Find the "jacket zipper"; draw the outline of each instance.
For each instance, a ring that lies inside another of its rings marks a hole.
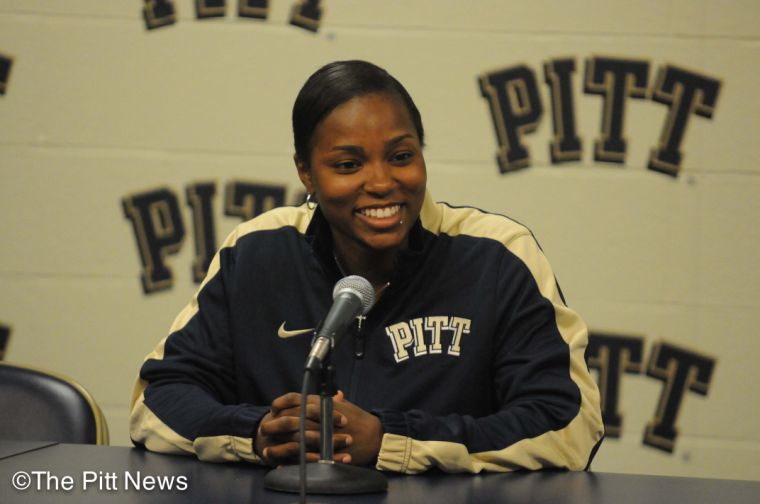
[[[362,323],[366,317],[363,315],[357,318],[357,324],[353,340],[354,340],[354,357],[353,361],[348,395],[348,399],[353,401],[357,390],[361,369],[361,365],[364,355],[365,348],[364,333],[362,330]]]
[[[366,317],[367,316],[361,315],[357,318],[357,330],[354,339],[354,355],[355,359],[362,359],[364,356],[364,336],[362,330],[362,324]]]

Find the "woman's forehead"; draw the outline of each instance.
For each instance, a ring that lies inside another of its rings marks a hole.
[[[313,140],[315,146],[326,141],[330,143],[342,141],[365,136],[369,134],[391,138],[408,133],[412,133],[416,139],[416,130],[409,114],[402,100],[392,95],[384,94],[370,94],[352,98],[334,109],[316,128]]]

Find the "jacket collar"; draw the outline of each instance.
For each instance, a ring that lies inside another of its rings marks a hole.
[[[343,276],[335,260],[331,230],[329,224],[318,206],[314,211],[313,216],[305,233],[307,240],[311,243],[313,254],[328,277],[336,281]],[[391,280],[392,284],[403,283],[404,279],[413,274],[423,260],[434,239],[434,235],[424,229],[419,217],[410,231],[408,247],[399,253],[397,271]],[[424,208],[428,203],[430,195],[426,193]]]

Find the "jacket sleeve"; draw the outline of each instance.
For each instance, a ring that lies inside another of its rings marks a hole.
[[[492,368],[499,408],[494,414],[478,418],[465,415],[434,416],[421,410],[404,411],[376,410],[385,430],[376,468],[411,474],[425,471],[434,466],[447,472],[510,471],[524,469],[534,470],[549,467],[582,470],[587,468],[604,435],[598,389],[588,370],[584,357],[588,339],[587,329],[580,317],[566,306],[549,264],[532,236],[528,232],[508,242],[507,260],[499,267],[500,315],[496,338],[497,343]]]
[[[206,278],[191,302],[176,318],[167,337],[145,359],[133,391],[130,406],[130,435],[133,442],[150,450],[165,453],[196,455],[199,459],[211,461],[242,461],[261,462],[253,449],[252,439],[255,428],[269,407],[237,403],[234,381],[234,366],[228,326],[228,299],[224,281],[234,272],[234,231],[212,261]]]

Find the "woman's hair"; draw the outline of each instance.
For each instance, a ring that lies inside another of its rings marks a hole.
[[[420,114],[411,97],[402,84],[385,70],[369,62],[358,60],[332,62],[324,66],[311,75],[301,89],[295,101],[292,114],[294,140],[296,155],[307,167],[310,163],[311,143],[316,128],[323,119],[337,107],[354,98],[374,93],[387,94],[399,98],[406,108],[414,125],[421,145],[424,145],[424,132]]]

